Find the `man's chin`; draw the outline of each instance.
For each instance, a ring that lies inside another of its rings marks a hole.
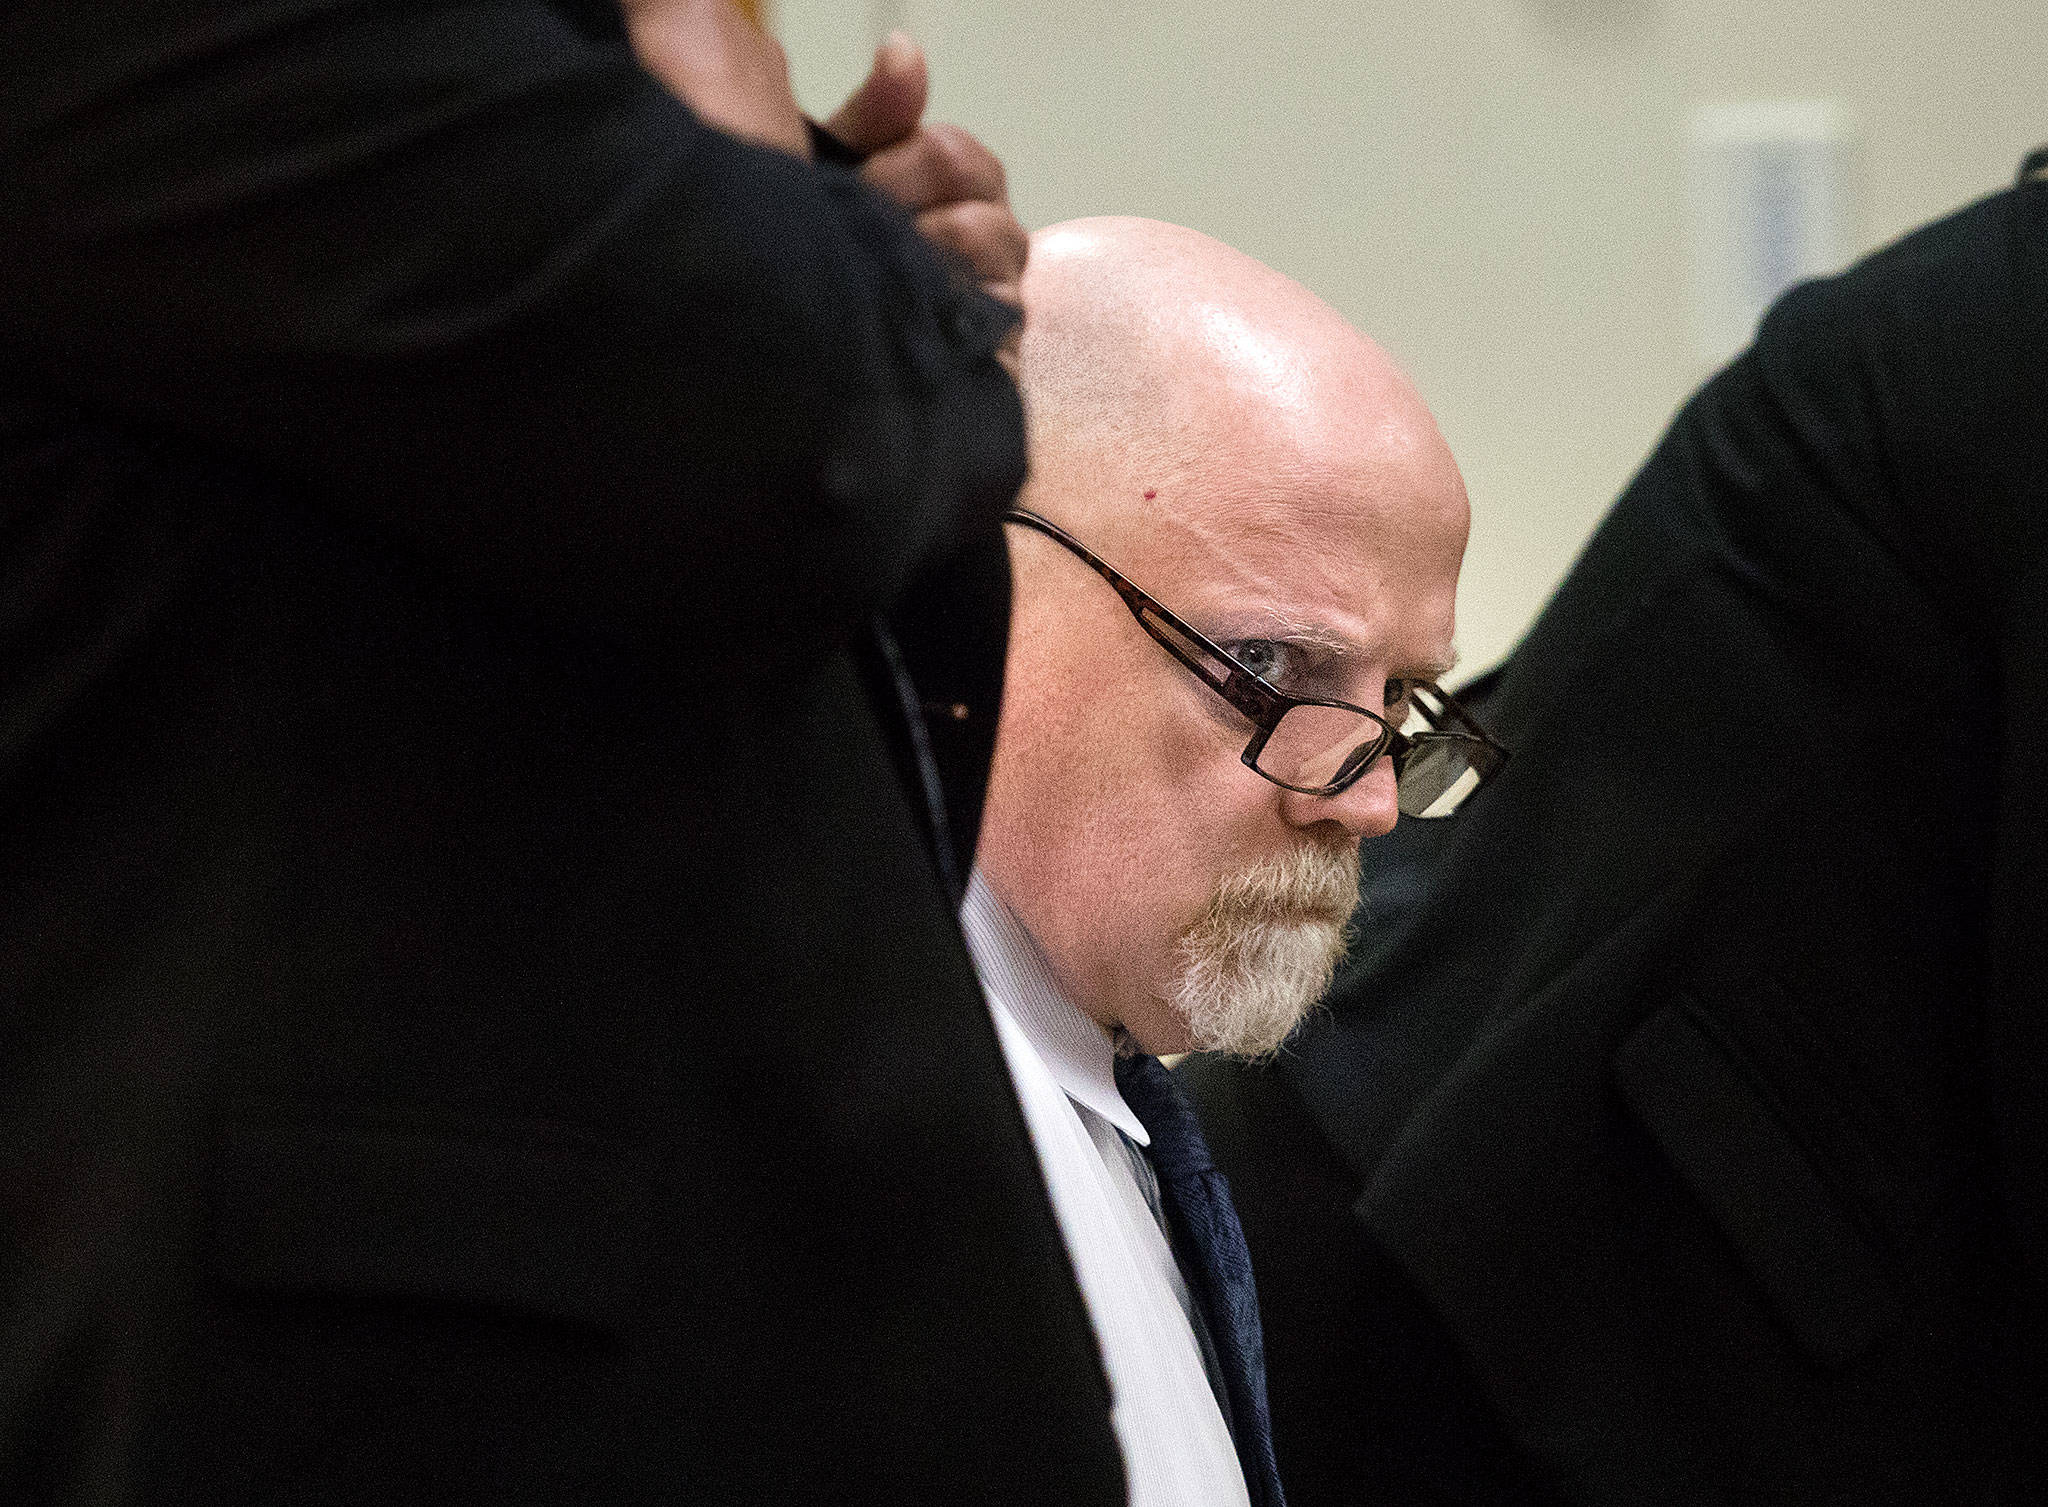
[[[1321,912],[1278,919],[1213,918],[1213,923],[1193,928],[1182,941],[1179,963],[1168,990],[1171,1017],[1182,1026],[1187,1050],[1211,1051],[1246,1059],[1271,1058],[1323,997],[1348,946],[1348,918]]]

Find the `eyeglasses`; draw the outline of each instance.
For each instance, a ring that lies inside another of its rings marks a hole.
[[[1506,763],[1507,753],[1446,693],[1429,680],[1409,679],[1389,682],[1389,704],[1403,706],[1405,725],[1399,729],[1378,713],[1347,702],[1288,695],[1194,629],[1054,523],[1025,509],[1010,509],[1003,520],[1038,531],[1073,553],[1109,582],[1147,633],[1255,728],[1241,756],[1244,764],[1272,783],[1303,794],[1331,797],[1354,785],[1384,751],[1396,771],[1398,809],[1405,815],[1426,820],[1448,816]]]

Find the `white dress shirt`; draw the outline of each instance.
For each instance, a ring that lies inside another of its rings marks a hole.
[[[1248,1507],[1247,1491],[1231,1437],[1204,1366],[1184,1282],[1139,1179],[1150,1170],[1136,1165],[1129,1143],[1148,1144],[1148,1135],[1116,1089],[1112,1038],[1060,993],[1035,942],[976,870],[962,906],[963,927],[1104,1359],[1113,1398],[1113,1422],[1126,1464],[1130,1507]]]

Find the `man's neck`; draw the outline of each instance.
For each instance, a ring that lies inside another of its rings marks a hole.
[[[961,912],[962,927],[984,989],[995,1007],[1001,1009],[1018,1026],[1067,1096],[1142,1143],[1148,1138],[1115,1085],[1114,1064],[1117,1047],[1115,1035],[1081,1010],[1061,988],[1045,956],[1025,926],[977,869],[970,877]]]

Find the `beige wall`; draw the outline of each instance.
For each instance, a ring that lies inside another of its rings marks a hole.
[[[1007,161],[1015,206],[1028,225],[1089,213],[1138,213],[1195,225],[1305,281],[1403,359],[1432,403],[1468,477],[1476,521],[1459,604],[1467,668],[1477,669],[1510,647],[1677,405],[1705,373],[1689,323],[1685,127],[1695,106],[1757,97],[1839,100],[1861,125],[1856,246],[1868,247],[2008,180],[2022,151],[2048,138],[2048,24],[2039,0],[1962,0],[1956,5],[1738,0],[1515,0],[1131,4],[1074,0],[772,0],[802,100],[824,113],[864,71],[866,47],[891,23],[923,39],[933,60],[936,114],[969,125]]]

